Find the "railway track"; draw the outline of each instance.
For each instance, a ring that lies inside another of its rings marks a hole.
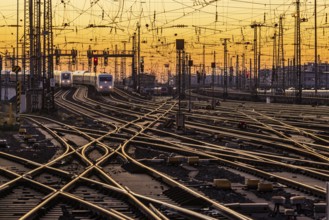
[[[306,203],[312,205],[325,198],[323,183],[329,179],[329,173],[321,171],[328,168],[327,161],[326,136],[323,132],[322,120],[310,128],[305,128],[299,119],[290,124],[288,114],[280,118],[267,114],[267,111],[248,110],[247,104],[242,105],[230,103],[218,107],[206,114],[200,113],[205,110],[194,110],[186,114],[187,118],[186,125],[187,133],[179,133],[169,128],[164,129],[162,125],[173,118],[177,108],[175,101],[165,99],[155,102],[133,97],[126,93],[119,91],[109,97],[103,97],[101,101],[91,99],[86,88],[79,86],[77,90],[60,91],[56,96],[57,105],[64,111],[61,122],[47,118],[25,115],[26,121],[38,126],[59,142],[62,147],[52,159],[46,163],[37,163],[21,157],[4,153],[0,153],[0,161],[8,165],[0,170],[0,194],[5,200],[5,205],[16,204],[17,201],[26,200],[26,206],[16,213],[12,213],[8,219],[43,219],[58,218],[62,216],[89,219],[226,219],[256,219],[260,217],[249,211],[259,209],[268,214],[273,204],[270,196],[283,195],[288,198],[297,195],[303,196]],[[273,185],[271,192],[262,192],[248,188],[247,180],[258,179],[261,183]],[[232,186],[229,190],[230,198],[225,197],[227,191],[215,188],[213,181],[217,178],[228,179]],[[317,143],[308,143],[290,138],[286,134],[298,134]],[[249,126],[245,130],[234,127],[240,121],[245,121]],[[208,175],[207,168],[214,173],[225,173],[225,175]],[[226,143],[237,143],[239,147],[232,147]],[[36,197],[30,200],[28,195],[36,193]],[[302,146],[308,146],[304,152],[298,149]],[[13,198],[13,192],[23,196]],[[271,149],[272,154],[266,153],[266,149]],[[312,211],[303,214],[309,217]],[[259,201],[267,202],[263,207]],[[189,162],[194,158],[197,162]],[[320,163],[316,158],[322,158]],[[241,205],[231,205],[237,202]],[[261,129],[261,133],[254,132]],[[224,126],[218,127],[218,123]]]
[[[92,138],[88,135],[69,125],[57,122],[52,120],[48,125],[45,121],[50,119],[25,115],[26,120],[31,120],[56,137],[65,147],[64,153],[46,164],[40,164],[35,166],[37,167],[22,174],[29,184],[34,185],[34,179],[38,180],[39,191],[47,189],[51,191],[50,193],[45,193],[46,197],[31,206],[37,205],[21,217],[22,219],[37,218],[47,218],[47,216],[54,216],[58,213],[67,217],[82,214],[89,216],[96,215],[97,218],[131,219],[162,219],[165,215],[160,212],[165,212],[172,219],[181,219],[183,215],[195,219],[210,219],[210,216],[187,209],[176,207],[175,203],[171,204],[167,202],[172,200],[165,197],[165,202],[157,199],[159,198],[148,198],[143,195],[143,201],[153,201],[152,206],[148,207],[133,195],[130,189],[121,186],[119,176],[119,183],[104,171],[110,172],[108,166],[103,167],[99,164],[105,161],[110,164],[110,168],[121,168],[129,165],[127,157],[118,151],[124,146],[120,145],[117,148],[103,144],[102,139],[109,136],[113,133],[124,129],[129,130],[132,135],[131,139],[138,136],[145,129],[136,123],[142,121],[144,117],[140,117],[122,126],[114,126],[112,121],[104,122],[107,124],[112,124],[113,128],[103,136],[96,139]],[[62,138],[53,130],[54,123],[63,127],[72,129],[85,139],[88,139],[89,143],[82,146],[69,144],[66,140]],[[160,195],[165,189],[164,184],[169,185],[164,182],[153,180],[155,187],[159,189]],[[222,219],[226,215],[231,215],[243,219],[247,218],[224,207],[221,207],[228,213],[222,215]],[[117,205],[120,201],[109,203],[106,201],[113,200],[113,197],[118,198],[125,197],[124,201],[127,205]],[[86,109],[79,111],[73,108],[73,103],[70,103],[69,111],[74,111],[86,115]],[[13,180],[2,185],[1,189],[14,185],[17,181]],[[27,163],[27,159],[17,158],[18,163]],[[91,113],[88,117],[95,118],[95,111],[91,111]],[[146,176],[136,177],[142,182]],[[113,193],[108,192],[110,187],[115,188]],[[159,212],[159,206],[168,208]],[[143,193],[150,191],[147,188],[138,193]],[[63,199],[68,202],[62,204]],[[199,200],[199,207],[203,206]],[[54,188],[49,186],[55,183]],[[119,166],[114,165],[120,161]],[[156,121],[160,116],[155,116]],[[148,127],[153,124],[148,122]],[[124,134],[129,134],[129,132],[124,132]],[[112,157],[117,158],[112,161]],[[126,178],[121,178],[122,182]],[[16,212],[14,216],[19,216]],[[123,142],[127,144],[129,141]],[[90,185],[91,181],[94,183]]]

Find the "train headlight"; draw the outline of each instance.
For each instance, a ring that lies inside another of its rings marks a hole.
[[[65,80],[62,80],[62,83],[65,83]]]
[[[67,79],[67,83],[70,83],[72,81],[68,80]]]
[[[113,86],[109,86],[109,89],[113,88],[111,87]]]
[[[103,89],[103,86],[100,86],[100,89]]]

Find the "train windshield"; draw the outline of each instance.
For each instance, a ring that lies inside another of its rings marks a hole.
[[[70,74],[68,73],[62,73],[62,79],[67,80],[71,79],[70,78]]]
[[[112,80],[112,76],[100,76],[99,79],[99,81],[103,82],[107,81],[111,82]]]

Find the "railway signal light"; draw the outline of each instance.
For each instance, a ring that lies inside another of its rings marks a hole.
[[[94,66],[97,66],[98,64],[98,57],[94,57],[94,61],[93,59],[94,63]]]
[[[72,56],[72,65],[75,65],[77,60],[77,50],[73,49],[72,50],[71,52]]]
[[[108,50],[104,50],[103,52],[104,62],[104,66],[108,66],[108,57],[109,51]]]

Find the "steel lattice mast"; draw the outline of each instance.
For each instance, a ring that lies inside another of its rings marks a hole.
[[[294,55],[296,69],[298,85],[296,96],[296,101],[297,103],[301,103],[302,99],[302,82],[301,63],[301,40],[300,25],[301,21],[300,16],[300,1],[298,0],[296,2],[296,16],[295,35],[295,57]]]
[[[31,103],[28,103],[28,111],[35,111],[48,109],[52,109],[54,108],[53,77],[53,44],[52,21],[52,0],[24,0],[24,31],[23,54],[23,72],[30,72],[30,77],[27,88],[27,93],[31,98]]]

